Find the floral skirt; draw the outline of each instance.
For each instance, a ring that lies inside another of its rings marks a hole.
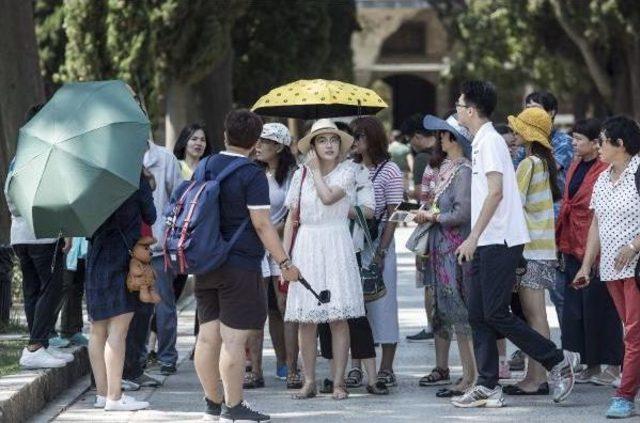
[[[553,260],[528,260],[525,274],[517,277],[517,286],[527,287],[528,288],[537,290],[546,289],[552,289],[555,284],[557,265],[557,261]]]

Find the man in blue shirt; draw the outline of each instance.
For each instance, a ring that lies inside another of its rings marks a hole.
[[[230,421],[268,421],[269,417],[250,408],[243,400],[242,392],[245,358],[245,345],[251,332],[264,328],[267,312],[266,287],[262,279],[261,264],[266,248],[280,267],[284,280],[295,281],[299,279],[299,271],[292,264],[282,246],[279,236],[270,219],[270,203],[268,182],[263,169],[248,159],[262,131],[262,120],[255,114],[246,110],[237,110],[229,113],[225,121],[225,151],[211,157],[206,164],[206,179],[212,179],[237,159],[250,163],[241,167],[222,182],[220,188],[220,229],[223,237],[229,239],[248,218],[250,223],[230,250],[227,261],[219,268],[207,274],[197,276],[195,290],[200,328],[194,356],[195,367],[205,393],[206,414]],[[219,389],[218,383],[221,378],[224,386],[224,395]]]

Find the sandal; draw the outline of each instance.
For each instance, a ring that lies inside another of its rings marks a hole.
[[[432,386],[447,385],[451,383],[450,376],[450,369],[442,369],[437,367],[432,370],[430,374],[423,376],[419,381],[419,386],[424,387]]]
[[[334,384],[332,380],[328,379],[324,379],[322,386],[319,391],[320,393],[325,394],[332,394],[334,389]]]
[[[367,392],[374,395],[387,395],[389,394],[389,390],[386,385],[382,382],[378,381],[376,381],[374,385],[367,385]]]
[[[393,387],[397,386],[397,383],[395,375],[393,371],[385,370],[380,370],[378,373],[377,377],[377,381],[384,383],[387,387]]]
[[[338,401],[347,399],[349,397],[349,393],[344,385],[336,385],[338,386],[334,386],[334,391],[332,397],[333,399]]]
[[[310,399],[316,397],[317,393],[315,384],[310,388],[312,389],[305,390],[304,387],[298,392],[292,395],[292,399],[299,400]]]
[[[347,376],[345,379],[345,384],[347,388],[357,388],[362,386],[363,377],[363,373],[361,369],[357,367],[353,367],[347,374]]]
[[[243,385],[243,389],[253,389],[266,387],[265,386],[264,378],[257,375],[253,373],[245,373]]]
[[[504,386],[503,391],[504,394],[514,396],[540,395],[549,395],[550,390],[547,382],[543,382],[545,383],[541,383],[536,391],[526,391],[521,388],[517,385],[512,385]]]
[[[303,386],[303,382],[301,377],[299,373],[295,372],[294,372],[287,374],[286,384],[286,388],[289,389],[301,389]]]

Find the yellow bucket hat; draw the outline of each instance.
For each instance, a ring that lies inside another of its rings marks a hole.
[[[512,115],[508,116],[509,127],[523,138],[526,142],[530,143],[535,141],[547,148],[551,150],[552,146],[550,140],[552,129],[552,122],[551,117],[544,109],[536,107],[531,107],[523,110],[517,117]]]

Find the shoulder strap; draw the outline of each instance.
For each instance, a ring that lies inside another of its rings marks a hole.
[[[638,166],[638,168],[634,175],[635,177],[635,182],[636,188],[640,196],[640,166]]]
[[[252,162],[246,158],[240,156],[228,165],[216,176],[215,180],[219,183],[223,181],[227,177],[241,167],[251,164]],[[201,182],[205,180],[206,173],[206,169],[209,159],[213,156],[208,156],[204,162],[200,162],[195,172],[194,171],[193,179]]]
[[[374,182],[380,172],[385,166],[389,161],[389,159],[388,159],[384,161],[376,171],[371,181]]]
[[[373,244],[366,220],[361,207],[359,206],[354,206],[356,214],[356,220],[359,226],[363,229],[365,240],[369,249],[373,250]]]

